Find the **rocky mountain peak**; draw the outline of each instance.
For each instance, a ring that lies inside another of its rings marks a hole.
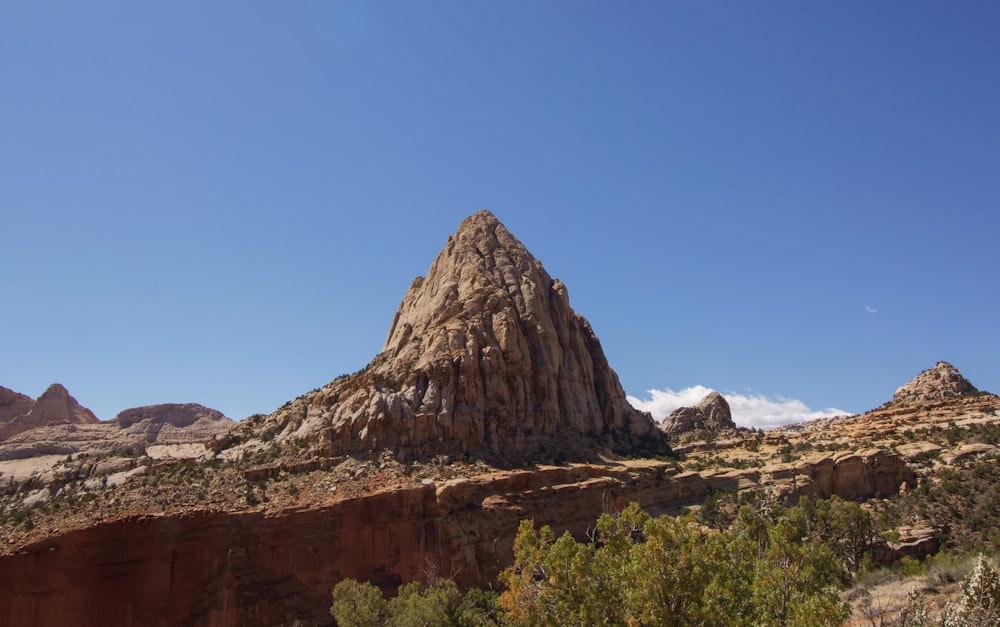
[[[663,422],[660,427],[665,433],[681,433],[697,429],[732,429],[736,428],[731,415],[731,411],[728,403],[722,395],[717,392],[713,391],[704,397],[693,407],[681,407],[671,413]]]
[[[98,418],[88,409],[80,404],[69,392],[64,386],[58,383],[54,383],[48,387],[36,401],[29,415],[41,424],[71,423],[92,424],[99,422]]]
[[[0,395],[0,439],[5,439],[34,428],[50,425],[65,424],[93,424],[99,422],[98,418],[88,409],[79,404],[75,398],[71,396],[66,388],[57,382],[47,388],[43,394],[33,401],[27,396],[2,388]]]
[[[435,340],[446,339],[447,329],[482,321],[483,316],[501,313],[526,322],[551,326],[550,317],[543,311],[548,290],[554,283],[541,265],[491,212],[483,210],[463,220],[455,234],[449,237],[445,247],[431,266],[426,277],[417,277],[399,307],[382,352],[434,354],[449,350],[446,345],[435,344]],[[431,338],[422,337],[429,330],[434,332]],[[421,344],[424,339],[431,341],[426,345]]]
[[[933,367],[922,372],[913,379],[902,386],[895,393],[891,402],[892,405],[907,405],[953,399],[980,392],[966,379],[960,373],[952,364],[941,360]]]
[[[663,446],[650,416],[632,408],[589,323],[570,308],[566,286],[550,277],[543,267],[491,212],[481,211],[464,220],[424,276],[414,280],[397,311],[381,354],[361,373],[337,380],[278,411],[264,422],[264,431],[280,429],[276,439],[312,437],[319,434],[325,452],[335,454],[388,449],[403,457],[460,454],[491,459],[589,457],[608,451],[626,452],[638,445]]]

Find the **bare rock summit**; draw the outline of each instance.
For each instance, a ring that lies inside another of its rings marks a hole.
[[[31,398],[3,388],[0,394],[0,439],[5,439],[31,429],[46,426],[68,424],[95,424],[100,421],[91,411],[77,402],[61,384],[55,383],[48,387],[39,398],[31,402]]]
[[[674,411],[665,419],[660,428],[667,434],[681,433],[697,429],[735,429],[737,425],[732,421],[731,411],[728,403],[722,395],[713,391],[708,394],[693,407],[681,407]]]
[[[497,461],[593,457],[604,452],[628,453],[642,448],[662,450],[665,445],[650,416],[632,408],[588,321],[571,309],[565,284],[550,277],[539,261],[488,210],[466,217],[424,276],[415,279],[398,308],[381,353],[364,369],[295,400],[256,425],[240,426],[229,442],[219,442],[219,449],[246,439],[311,440],[328,456],[387,449],[404,458],[462,454]]]
[[[940,361],[933,367],[922,372],[897,390],[890,404],[896,406],[910,405],[955,399],[980,393],[951,363]]]

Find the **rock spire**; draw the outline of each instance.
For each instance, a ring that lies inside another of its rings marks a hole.
[[[468,455],[493,460],[535,460],[591,457],[610,451],[625,453],[642,446],[662,449],[663,444],[650,416],[632,408],[589,323],[571,309],[565,284],[550,277],[543,267],[491,212],[481,211],[464,220],[424,276],[414,280],[397,310],[382,351],[363,371],[336,381],[287,405],[252,430],[256,437],[315,438],[329,455],[388,449],[403,457],[425,457],[444,454]]]

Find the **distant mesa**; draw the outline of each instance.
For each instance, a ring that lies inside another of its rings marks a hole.
[[[731,411],[728,403],[722,395],[713,391],[708,394],[693,407],[682,407],[675,410],[661,423],[660,427],[666,434],[677,434],[698,429],[735,429],[736,426],[732,419]]]
[[[241,423],[234,437],[217,444],[221,449],[248,439],[281,441],[306,438],[328,456],[388,449],[405,458],[425,458],[438,455],[466,455],[504,463],[514,459],[591,458],[606,452],[625,453],[640,449],[665,450],[663,439],[649,415],[632,408],[588,321],[571,309],[565,284],[550,277],[543,267],[491,212],[481,211],[463,220],[425,276],[415,279],[396,312],[382,351],[363,371],[339,379],[292,402],[257,424]]]
[[[77,402],[61,384],[54,383],[36,400],[32,401],[30,397],[12,391],[6,388],[0,388],[0,440],[6,439],[28,430],[44,426],[71,424],[95,424],[100,421],[91,411]]]
[[[941,360],[933,367],[922,372],[913,379],[899,388],[888,405],[893,406],[904,406],[955,399],[980,393],[952,364]]]

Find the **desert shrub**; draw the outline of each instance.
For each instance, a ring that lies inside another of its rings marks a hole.
[[[839,623],[846,614],[838,593],[846,572],[833,550],[811,532],[808,515],[800,508],[791,508],[772,519],[766,512],[748,505],[741,506],[736,522],[729,530],[710,534],[692,516],[651,518],[634,503],[617,515],[601,515],[594,543],[579,543],[566,533],[557,538],[549,526],[536,530],[529,521],[522,522],[515,544],[515,563],[500,576],[506,587],[499,600],[511,625],[779,625],[826,625]]]

